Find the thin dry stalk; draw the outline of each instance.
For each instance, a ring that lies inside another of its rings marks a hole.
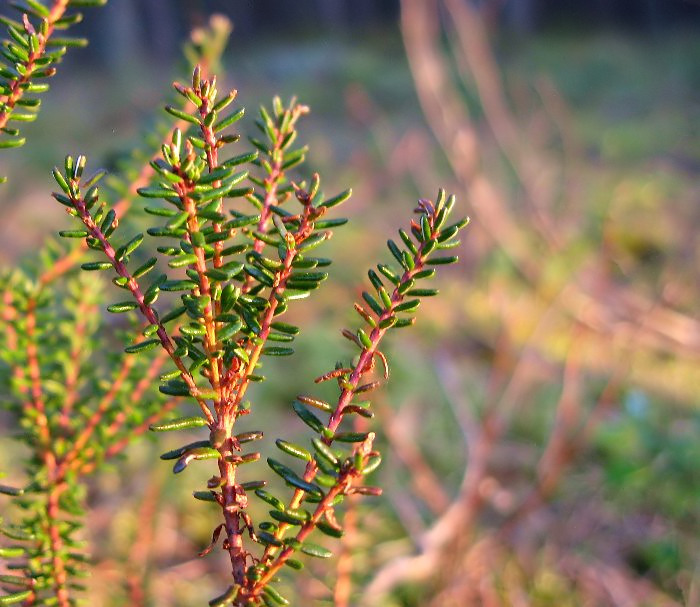
[[[539,257],[534,251],[552,239],[549,229],[539,234],[540,243],[533,243],[531,234],[522,229],[522,223],[507,205],[503,196],[481,169],[481,148],[474,125],[447,68],[439,40],[438,0],[402,0],[402,31],[411,70],[422,107],[429,125],[438,140],[455,175],[466,191],[483,228],[495,244],[504,251],[536,292],[542,280],[541,269],[534,261]],[[665,305],[657,304],[631,288],[613,283],[606,275],[607,261],[603,253],[598,257],[594,256],[562,293],[560,312],[604,338],[620,332],[625,326],[642,327],[639,343],[651,351],[667,352],[694,360],[700,359],[700,322]],[[476,80],[486,110],[492,112],[490,123],[515,166],[519,165],[509,142],[521,140],[514,133],[517,124],[503,98],[502,86],[479,19],[468,5],[454,0],[445,0],[452,25],[456,28],[471,76]],[[559,218],[547,217],[536,225],[555,225]],[[541,151],[527,149],[526,157],[542,156]],[[552,209],[538,199],[537,204],[543,213]],[[562,249],[571,244],[567,242],[557,247]]]

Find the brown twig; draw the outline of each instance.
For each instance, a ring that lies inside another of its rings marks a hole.
[[[410,476],[413,493],[417,498],[421,499],[425,506],[435,515],[441,514],[449,507],[450,501],[449,496],[430,466],[426,461],[413,434],[405,427],[411,422],[408,420],[409,410],[405,405],[398,411],[391,412],[387,406],[381,406],[379,410],[379,418],[392,451],[398,458],[405,469],[410,472]]]
[[[478,135],[460,95],[452,81],[439,45],[438,0],[402,0],[401,23],[406,50],[419,99],[429,125],[443,149],[455,176],[465,189],[483,228],[494,243],[502,249],[536,292],[542,282],[541,266],[535,262],[539,257],[534,251],[530,236],[526,233],[498,190],[480,168],[481,155]],[[567,286],[560,298],[561,313],[603,336],[609,336],[626,323],[642,327],[640,342],[655,350],[680,354],[695,360],[700,357],[700,321],[665,306],[658,305],[628,287],[614,284],[604,276],[605,258],[593,258],[583,273]],[[462,14],[457,2],[451,0],[452,16]],[[499,100],[500,116],[508,111],[505,102]],[[498,87],[491,87],[490,96],[499,94]],[[478,22],[471,20],[470,25],[478,28]],[[489,50],[481,46],[480,55]],[[465,44],[470,41],[463,36]]]
[[[529,336],[526,345],[518,357],[512,356],[508,347],[498,347],[497,352],[499,357],[492,369],[484,412],[478,421],[472,413],[473,408],[463,395],[459,371],[447,357],[441,358],[436,366],[439,378],[461,428],[467,449],[467,464],[458,494],[440,517],[436,519],[419,540],[417,555],[396,558],[379,569],[363,592],[363,605],[379,605],[387,592],[404,582],[429,579],[440,571],[444,572],[454,565],[454,555],[458,550],[454,543],[463,541],[471,535],[476,518],[484,504],[484,497],[480,489],[483,479],[487,476],[489,459],[498,440],[507,429],[515,407],[532,382],[531,368],[534,362],[529,355],[553,318],[554,307],[550,307]]]
[[[162,346],[175,364],[193,396],[197,401],[203,413],[209,422],[213,422],[214,418],[191,374],[180,357],[176,353],[175,345],[151,306],[145,302],[144,295],[137,281],[130,273],[123,261],[117,258],[115,250],[101,229],[96,223],[87,208],[85,200],[74,196],[71,200],[82,222],[88,230],[89,234],[99,242],[104,253],[118,275],[126,280],[126,286],[133,296],[142,314],[149,324],[158,326],[156,334]],[[77,193],[79,187],[79,179],[72,179],[72,185]]]

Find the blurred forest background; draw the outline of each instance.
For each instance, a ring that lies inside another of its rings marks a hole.
[[[276,365],[257,396],[280,412],[280,427],[294,423],[284,417],[291,401],[343,346],[335,336],[351,312],[333,304],[358,296],[359,269],[379,258],[397,216],[405,216],[417,196],[433,196],[440,185],[457,194],[462,213],[473,217],[460,249],[461,261],[438,279],[444,296],[422,308],[417,331],[393,337],[393,376],[380,400],[379,424],[386,455],[378,478],[386,493],[379,501],[364,500],[353,509],[347,543],[331,576],[310,565],[305,583],[289,590],[297,605],[418,606],[700,606],[700,239],[700,3],[669,0],[481,0],[295,0],[112,0],[106,8],[90,11],[81,27],[91,46],[70,53],[20,151],[1,152],[2,173],[12,177],[0,190],[0,264],[9,265],[31,256],[49,235],[68,224],[62,209],[50,200],[51,169],[67,153],[86,153],[93,163],[116,169],[168,98],[171,80],[182,76],[180,47],[190,31],[216,13],[228,14],[235,27],[223,60],[226,84],[238,89],[240,103],[252,110],[275,94],[296,95],[313,110],[301,127],[311,162],[331,191],[353,186],[355,193],[347,210],[353,222],[331,242],[336,278],[297,321],[313,322],[290,365]],[[90,582],[91,605],[202,605],[209,589],[227,578],[220,555],[192,559],[208,542],[212,524],[205,505],[190,504],[190,486],[157,460],[167,441],[142,441],[92,487],[90,536],[99,565]],[[14,456],[14,444],[1,438],[0,460]],[[136,207],[129,221],[145,221]]]

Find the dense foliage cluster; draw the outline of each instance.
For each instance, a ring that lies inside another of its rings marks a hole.
[[[252,464],[262,456],[249,445],[264,439],[267,428],[241,432],[235,422],[244,415],[256,419],[256,406],[246,399],[250,384],[266,380],[261,373],[265,357],[290,357],[299,328],[280,319],[289,307],[313,294],[327,278],[331,260],[317,255],[334,230],[348,221],[332,214],[352,193],[325,196],[317,173],[307,181],[293,182],[288,173],[305,161],[306,148],[297,142],[297,124],[309,109],[293,99],[286,105],[277,97],[269,108],[261,107],[250,149],[231,155],[227,149],[241,138],[230,130],[245,114],[235,106],[236,91],[221,96],[206,63],[194,67],[191,83],[174,85],[182,100],[164,108],[175,124],[157,155],[120,189],[126,194],[135,189],[157,224],[136,235],[118,224],[129,202],[107,203],[99,185],[105,170],[85,177],[86,157],[69,157],[53,175],[61,191],[52,194],[77,224],[58,233],[69,245],[51,244],[32,267],[3,276],[3,330],[8,344],[1,352],[0,377],[10,397],[6,405],[20,429],[16,437],[32,451],[24,465],[25,487],[0,486],[24,514],[10,524],[0,520],[0,532],[12,542],[0,551],[16,574],[0,576],[0,604],[73,605],[89,562],[78,532],[86,519],[85,476],[122,451],[148,428],[154,432],[203,429],[203,438],[163,454],[177,475],[195,463],[212,465],[211,479],[192,493],[196,499],[219,504],[220,513],[207,554],[220,542],[230,561],[232,584],[210,605],[288,605],[274,584],[281,568],[302,569],[301,555],[327,559],[332,553],[309,538],[316,531],[338,539],[344,531],[337,509],[347,495],[381,495],[367,479],[382,461],[371,432],[357,422],[374,416],[369,396],[389,375],[388,362],[379,345],[388,331],[412,325],[421,298],[437,295],[437,289],[422,286],[440,266],[457,262],[457,256],[438,254],[457,245],[456,236],[467,220],[448,223],[455,199],[440,191],[435,201],[420,200],[409,228],[387,243],[392,261],[369,271],[370,287],[355,306],[361,326],[342,332],[358,351],[351,361],[336,364],[315,382],[334,381],[339,388],[335,403],[307,394],[297,395],[291,409],[314,432],[307,447],[277,438],[281,458],[267,458],[269,468],[292,492],[287,498],[268,484],[269,477]],[[68,7],[100,2],[57,3],[51,8],[26,0],[23,26],[8,20],[7,57],[15,60],[14,68],[3,71],[3,120],[22,120],[15,107],[38,108],[38,101],[24,99],[24,93],[40,92],[30,82],[49,73],[70,40],[49,39],[53,30],[80,19],[62,15]],[[106,307],[111,314],[134,316],[123,353],[111,347],[119,338],[99,314],[106,283],[93,277],[105,273],[124,296]],[[199,414],[172,418],[168,414],[184,399],[194,400]],[[266,520],[254,521],[248,509],[252,497],[270,507]],[[22,145],[18,131],[6,128],[5,147]],[[86,273],[68,273],[77,261]],[[58,276],[69,276],[60,286],[53,283]],[[37,31],[29,19],[42,20]]]
[[[21,14],[20,21],[0,15],[0,20],[7,28],[8,38],[2,42],[0,71],[0,149],[21,147],[25,142],[19,127],[14,124],[30,122],[36,119],[41,102],[38,95],[47,91],[50,86],[44,81],[56,73],[56,65],[60,62],[68,47],[83,46],[87,44],[86,39],[64,36],[59,38],[56,34],[81,21],[84,15],[78,9],[83,7],[102,6],[108,0],[61,0],[48,5],[38,0],[22,0],[8,3]],[[7,178],[0,176],[0,183]]]

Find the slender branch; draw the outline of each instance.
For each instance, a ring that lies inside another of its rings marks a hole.
[[[34,50],[29,50],[27,59],[23,63],[23,74],[11,82],[8,92],[0,95],[0,130],[6,126],[16,105],[24,96],[26,86],[31,80],[39,60],[45,55],[48,41],[55,29],[56,22],[63,16],[67,9],[70,0],[55,0],[46,19],[47,26],[45,34],[40,33],[36,35],[37,45]],[[36,34],[34,28],[25,17],[25,28],[27,33]],[[47,75],[52,75],[56,72],[55,68],[46,68]]]
[[[51,437],[45,402],[43,396],[42,384],[36,339],[36,299],[30,299],[27,308],[25,315],[27,342],[27,358],[28,372],[30,380],[31,405],[35,411],[36,415],[36,424],[38,429],[39,437],[43,447],[47,452],[51,452]]]
[[[270,226],[272,214],[272,207],[280,204],[278,191],[285,178],[284,161],[284,149],[289,142],[299,118],[309,112],[308,106],[294,104],[286,110],[283,120],[284,129],[273,124],[268,125],[273,134],[272,145],[268,153],[269,161],[264,164],[267,174],[262,183],[265,193],[260,211],[260,218],[257,224],[257,232],[264,234],[268,232]],[[261,253],[266,243],[256,237],[254,244],[254,251]],[[252,277],[248,276],[242,290],[247,293],[254,284]]]
[[[47,286],[75,267],[82,257],[87,249],[87,243],[82,239],[80,245],[53,263],[39,278],[39,283],[41,287]],[[144,165],[136,178],[129,184],[128,193],[118,200],[113,208],[117,220],[123,218],[132,205],[133,198],[137,195],[137,190],[148,185],[155,172],[150,162]],[[189,125],[185,120],[178,120],[175,124],[175,128],[184,129]],[[151,157],[151,161],[156,160],[159,156],[160,151]]]
[[[206,124],[206,118],[213,110],[211,101],[208,96],[201,94],[201,88],[199,92],[199,97],[202,103],[199,110],[201,120],[200,124],[200,128],[205,144],[207,162],[209,173],[214,172],[219,166],[218,154],[220,143],[212,124]],[[222,256],[223,246],[223,241],[217,241],[214,244],[213,267],[218,268],[223,264]],[[221,222],[217,221],[212,221],[213,231],[220,234],[222,230]],[[218,200],[217,210],[220,214],[223,210],[223,197]],[[221,180],[215,180],[212,187],[217,188],[221,186]],[[235,89],[229,94],[229,98],[235,99],[236,95]],[[212,87],[215,87],[215,76],[212,79]]]
[[[344,413],[358,391],[363,375],[372,369],[374,357],[379,354],[379,344],[390,327],[385,323],[396,315],[396,307],[405,300],[406,285],[414,283],[414,276],[424,269],[426,258],[426,243],[421,243],[412,256],[412,264],[403,273],[389,298],[388,304],[377,320],[369,336],[369,345],[362,346],[362,350],[348,377],[339,382],[342,388],[335,407],[326,426],[323,441],[328,446],[332,445],[334,436],[342,421]],[[341,473],[336,483],[318,505],[309,522],[303,525],[295,537],[300,542],[308,535],[318,521],[331,507],[333,499],[341,493],[345,494],[361,474],[352,468]],[[260,562],[269,563],[266,572],[259,581],[254,584],[250,592],[252,597],[263,588],[294,552],[293,548],[289,546],[284,548],[274,557],[277,548],[269,543],[264,552]],[[303,478],[304,482],[312,482],[318,471],[318,466],[313,458],[307,463]],[[298,509],[306,492],[300,489],[296,489],[290,501],[289,509]],[[282,539],[291,525],[281,522],[274,535],[278,539]],[[376,387],[380,382],[365,385],[370,389]],[[432,228],[434,224],[434,215],[429,220]],[[439,231],[434,237],[439,237]]]
[[[344,522],[345,534],[341,540],[342,541],[341,550],[336,563],[336,583],[333,591],[334,607],[350,607],[352,588],[353,557],[356,549],[356,545],[359,519],[358,506],[358,496],[348,496],[348,502],[343,523]]]
[[[140,288],[138,283],[128,270],[125,264],[116,257],[116,252],[90,214],[83,199],[79,197],[72,197],[71,200],[81,220],[88,230],[89,234],[100,242],[102,250],[109,261],[119,276],[127,280],[126,286],[133,296],[142,314],[149,323],[158,327],[156,334],[163,347],[177,367],[191,394],[197,401],[204,415],[210,423],[214,423],[214,418],[204,399],[200,395],[200,391],[195,382],[181,358],[175,354],[175,347],[165,328],[158,318],[151,306],[145,303],[144,295]],[[77,180],[72,180],[77,192],[78,185]]]
[[[268,168],[268,173],[263,182],[265,193],[259,221],[257,225],[257,230],[262,233],[267,232],[270,222],[272,212],[271,207],[278,204],[278,190],[285,177],[285,172],[283,168],[285,140],[292,133],[299,118],[309,112],[309,107],[295,104],[286,111],[285,123],[286,128],[280,128],[273,126],[274,137],[269,155],[270,160]],[[257,239],[253,249],[258,252],[262,251],[265,243]]]
[[[340,476],[337,483],[331,488],[325,496],[318,504],[308,521],[302,525],[295,538],[299,542],[303,542],[316,527],[316,525],[322,518],[328,510],[332,509],[333,502],[337,496],[343,493],[346,485],[351,479],[350,472]],[[247,593],[252,597],[258,595],[266,585],[270,583],[289,558],[294,554],[295,550],[294,546],[288,545],[278,554],[273,562],[269,564],[267,569],[260,579],[253,583],[252,587]]]
[[[247,347],[248,362],[239,372],[234,394],[227,398],[228,406],[220,411],[219,428],[225,432],[227,439],[220,448],[219,470],[221,477],[221,505],[227,533],[227,545],[232,565],[234,579],[241,587],[245,582],[245,564],[247,553],[242,546],[242,536],[246,526],[241,523],[240,513],[247,504],[244,491],[236,482],[236,466],[232,460],[235,456],[235,446],[231,437],[232,427],[250,381],[250,377],[256,366],[270,332],[272,322],[280,299],[292,270],[292,264],[298,253],[297,248],[311,233],[312,223],[322,212],[308,204],[305,208],[299,227],[295,232],[287,234],[287,251],[282,268],[276,271],[272,289],[268,298],[268,305],[261,321],[261,329],[258,335],[258,339]]]
[[[135,362],[133,357],[127,356],[123,358],[120,370],[112,382],[110,387],[88,420],[84,427],[78,434],[71,449],[62,459],[60,469],[63,471],[73,463],[80,455],[83,449],[92,436],[94,431],[102,420],[127,378]]]
[[[79,382],[81,370],[81,354],[87,341],[86,333],[88,320],[96,306],[81,299],[78,304],[76,315],[76,321],[74,333],[75,341],[71,350],[69,359],[71,365],[65,379],[66,394],[60,414],[58,424],[63,427],[67,427],[70,423],[70,416],[79,394]]]
[[[234,402],[238,405],[242,402],[250,382],[250,376],[254,371],[271,330],[272,321],[279,303],[278,297],[284,292],[287,280],[291,274],[292,264],[297,254],[296,249],[288,250],[285,258],[283,268],[277,271],[275,275],[275,282],[268,298],[268,305],[261,321],[261,326],[258,343],[252,342],[246,350],[249,361],[240,374],[240,382],[235,392]]]
[[[59,507],[58,501],[61,491],[60,487],[56,485],[51,485],[47,497],[47,505],[46,510],[52,570],[51,575],[53,579],[53,587],[57,603],[61,607],[70,607],[71,603],[68,592],[67,581],[67,574],[63,554],[63,542],[58,525]],[[50,474],[54,471],[51,466],[48,470]]]

